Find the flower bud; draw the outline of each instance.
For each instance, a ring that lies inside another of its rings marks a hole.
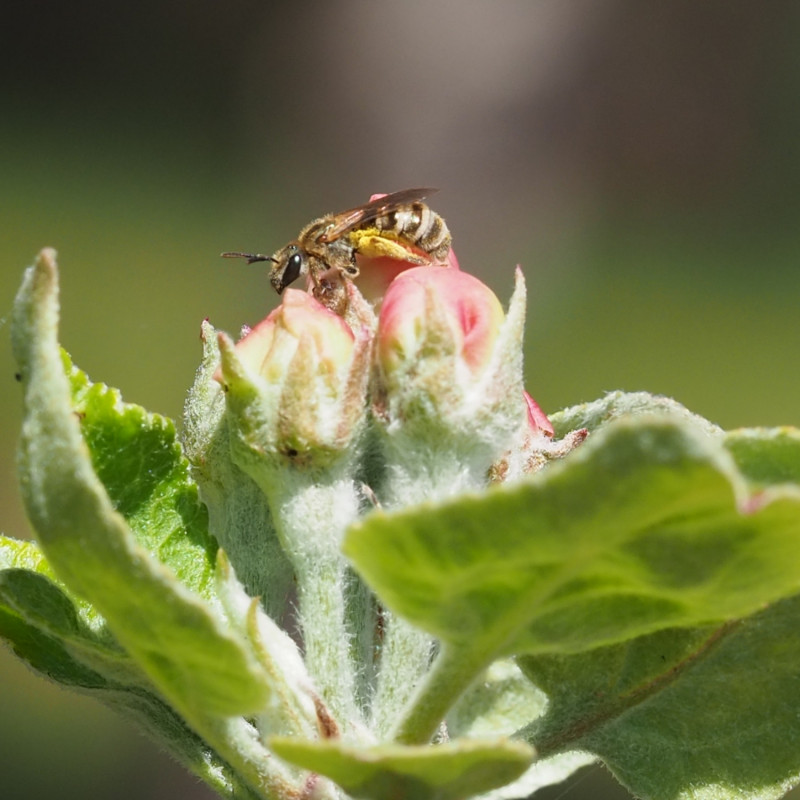
[[[452,485],[448,492],[483,484],[490,464],[510,447],[514,436],[525,423],[529,412],[522,389],[522,339],[525,299],[524,283],[520,272],[507,317],[494,293],[474,276],[450,268],[424,267],[407,270],[395,279],[388,289],[379,318],[376,347],[377,363],[374,410],[396,456],[431,472],[440,471],[446,458],[472,476],[461,486]],[[438,463],[422,464],[423,457]]]
[[[221,365],[214,377],[227,389],[228,409],[238,433],[253,451],[267,454],[280,454],[296,462],[327,452],[334,453],[344,450],[358,431],[364,416],[369,343],[367,335],[356,336],[342,319],[305,292],[287,289],[280,306],[234,345],[223,333],[220,338]]]
[[[338,316],[328,310],[307,293],[291,289],[286,291],[282,303],[264,320],[249,331],[235,346],[236,355],[245,367],[271,383],[285,379],[288,366],[301,347],[311,349],[319,367],[319,376],[331,385],[341,370],[349,367],[355,346],[354,335]]]
[[[487,365],[505,316],[499,301],[489,288],[476,278],[466,273],[444,268],[421,267],[408,270],[394,280],[388,292],[379,318],[378,357],[388,381],[403,383],[409,370],[417,372],[419,360],[428,357],[438,358],[446,353],[455,360],[447,364],[447,368],[466,367],[474,380]],[[425,352],[437,343],[441,352]]]

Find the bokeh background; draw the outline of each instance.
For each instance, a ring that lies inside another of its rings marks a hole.
[[[665,0],[657,4],[622,0],[413,0],[393,3],[364,0],[282,3],[145,0],[126,4],[33,0],[4,8],[0,39],[0,527],[8,535],[27,536],[14,476],[14,453],[20,414],[6,320],[22,270],[43,245],[59,249],[62,281],[62,342],[91,377],[120,387],[127,399],[176,417],[199,357],[199,323],[205,316],[229,332],[260,319],[275,304],[263,268],[218,258],[221,250],[274,251],[316,215],[362,203],[371,193],[424,185],[442,188],[431,204],[447,218],[462,265],[509,298],[514,264],[522,264],[528,281],[527,373],[530,390],[547,411],[593,399],[614,388],[669,394],[724,427],[799,424],[800,174],[800,6],[790,0]],[[129,727],[95,703],[48,686],[0,650],[0,778],[5,798],[210,798],[210,794]],[[599,767],[542,797],[628,797]]]

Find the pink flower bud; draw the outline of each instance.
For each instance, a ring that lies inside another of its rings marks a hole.
[[[437,339],[447,338],[449,342],[442,341],[443,351],[450,350],[475,376],[486,367],[491,357],[505,315],[499,300],[487,286],[470,274],[449,268],[435,267],[418,267],[404,272],[393,281],[386,294],[379,318],[378,347],[378,359],[387,373],[394,371],[404,362],[409,362],[425,356],[437,356],[430,351],[429,341],[432,335]],[[447,330],[436,331],[437,326],[446,325]]]
[[[523,398],[522,367],[522,338],[525,308],[525,288],[520,272],[507,315],[492,290],[472,275],[448,267],[422,267],[405,271],[390,284],[379,316],[376,345],[377,368],[372,390],[373,412],[392,471],[390,502],[408,501],[408,486],[423,487],[423,497],[443,497],[485,484],[491,465],[513,446],[515,438],[528,422],[530,410]]]
[[[280,306],[234,345],[226,335],[220,335],[221,365],[214,376],[227,390],[228,409],[236,434],[254,452],[283,454],[293,459],[305,459],[308,453],[342,453],[358,433],[366,412],[366,382],[369,370],[369,332],[354,333],[342,318],[326,308],[310,294],[287,288]]]
[[[311,348],[317,357],[321,373],[331,376],[343,367],[347,368],[351,362],[355,345],[355,337],[343,319],[326,308],[308,293],[287,288],[283,296],[282,303],[264,320],[253,328],[235,346],[236,355],[246,368],[271,382],[282,380],[289,361],[293,359],[301,341],[306,340],[305,346]]]

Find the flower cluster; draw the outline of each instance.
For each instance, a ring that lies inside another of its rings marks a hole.
[[[520,269],[507,312],[488,286],[460,269],[452,250],[442,265],[420,267],[389,258],[359,259],[359,279],[346,282],[347,306],[343,318],[324,306],[310,293],[287,289],[278,308],[236,342],[219,333],[214,381],[224,389],[224,409],[211,437],[218,442],[223,428],[233,472],[207,477],[200,490],[223,497],[230,516],[243,517],[235,507],[247,488],[236,475],[244,472],[258,487],[297,588],[297,628],[302,631],[306,663],[327,728],[360,738],[366,726],[385,735],[429,667],[433,644],[431,637],[382,611],[378,619],[370,596],[352,588],[352,571],[340,551],[346,529],[376,506],[388,511],[483,489],[493,483],[513,480],[564,454],[582,440],[582,432],[556,442],[550,420],[524,390],[522,349],[526,296]],[[355,644],[379,624],[382,631],[381,659],[376,665],[371,649],[354,653]],[[357,699],[363,681],[372,687],[372,718],[366,721]],[[211,372],[193,390],[194,397],[213,397]],[[237,573],[249,568],[249,559],[231,559]]]
[[[219,337],[221,364],[214,377],[225,387],[230,414],[239,439],[261,459],[283,458],[302,466],[328,462],[333,456],[356,453],[368,429],[378,434],[389,471],[403,484],[416,483],[414,501],[483,485],[500,475],[496,465],[513,463],[515,454],[537,447],[542,454],[553,452],[553,429],[547,417],[523,388],[522,358],[525,288],[520,271],[507,315],[494,293],[477,278],[461,270],[452,251],[446,266],[417,267],[390,259],[361,260],[359,283],[347,287],[353,297],[368,312],[342,319],[305,292],[287,289],[279,307],[235,344],[223,333]],[[389,485],[371,488],[388,501],[401,491]],[[526,458],[518,473],[545,462]],[[416,492],[423,484],[429,491]]]

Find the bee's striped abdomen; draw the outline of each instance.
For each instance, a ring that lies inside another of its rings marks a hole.
[[[415,202],[402,207],[392,209],[381,215],[374,222],[375,227],[380,230],[392,233],[400,239],[404,239],[440,261],[447,256],[451,240],[450,233],[442,217],[421,202]]]

